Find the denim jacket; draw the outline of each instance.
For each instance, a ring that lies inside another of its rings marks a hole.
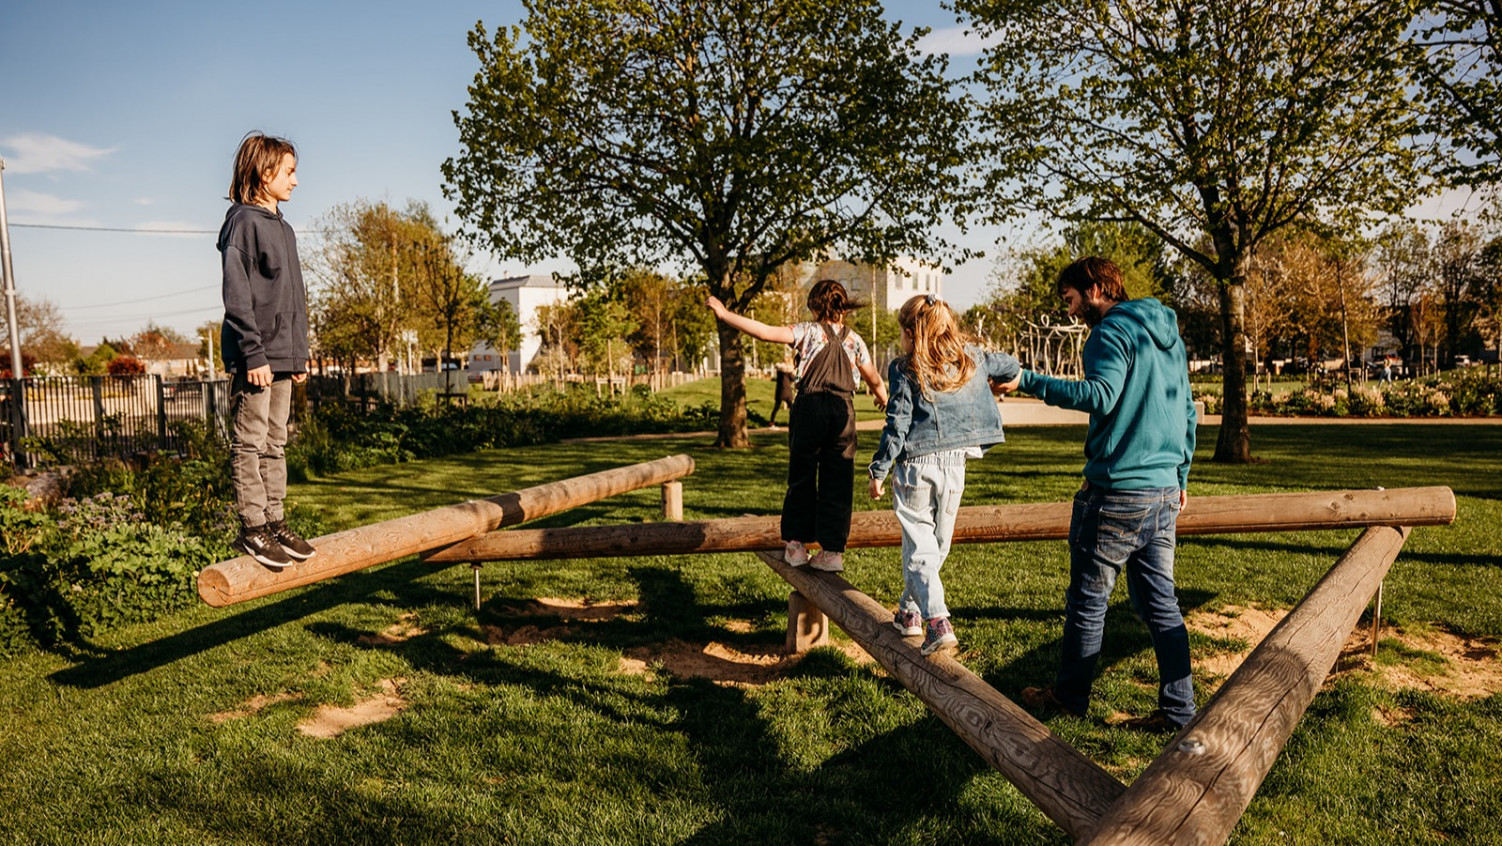
[[[974,374],[967,383],[950,392],[931,391],[926,397],[907,369],[907,356],[891,361],[888,373],[890,396],[886,409],[886,421],[878,448],[868,468],[870,478],[885,479],[894,462],[943,451],[971,447],[987,447],[1004,441],[1000,408],[989,388],[988,380],[1009,381],[1020,373],[1019,361],[1004,353],[984,351],[974,346],[967,346],[966,351],[977,364]]]

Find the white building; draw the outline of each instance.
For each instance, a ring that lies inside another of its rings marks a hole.
[[[499,279],[491,282],[489,287],[491,303],[507,300],[519,320],[521,331],[520,349],[510,351],[509,361],[503,361],[501,354],[485,343],[477,343],[470,353],[470,372],[506,370],[513,374],[523,373],[536,357],[542,345],[542,338],[536,325],[537,310],[542,306],[558,304],[567,300],[569,290],[549,273]]]
[[[942,268],[920,262],[911,257],[900,257],[884,267],[833,260],[818,264],[803,287],[817,280],[829,278],[842,282],[857,299],[868,300],[874,307],[889,311],[896,311],[911,297],[922,294],[933,294],[942,298],[942,284],[944,276]]]

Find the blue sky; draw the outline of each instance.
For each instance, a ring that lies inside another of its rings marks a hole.
[[[462,108],[477,65],[465,37],[478,19],[492,30],[521,20],[520,3],[443,0],[421,4],[372,0],[357,2],[80,2],[76,0],[8,0],[0,41],[0,78],[4,87],[0,144],[16,281],[22,297],[51,299],[63,312],[69,333],[84,344],[133,333],[153,321],[187,333],[221,314],[216,233],[224,214],[233,153],[247,130],[258,129],[291,138],[299,148],[299,188],[282,210],[299,232],[305,258],[316,244],[311,225],[334,205],[363,198],[404,205],[409,198],[428,202],[441,217],[452,209],[441,193],[440,163],[458,150],[450,112]],[[928,48],[952,55],[954,68],[968,68],[979,46],[932,0],[888,2],[889,17],[934,28]],[[959,267],[945,283],[946,297],[962,308],[982,297],[1000,236],[1026,241],[1035,235],[1025,224],[1015,230],[977,229],[961,241],[989,256]],[[561,260],[532,267],[491,261],[475,269],[488,275],[568,269]],[[198,231],[210,234],[151,234],[30,228],[23,224]],[[1425,217],[1467,200],[1423,206]]]
[[[50,299],[62,309],[69,333],[84,344],[136,332],[152,320],[187,333],[220,315],[218,256],[212,234],[151,234],[31,228],[22,224],[216,232],[224,215],[232,158],[239,140],[251,128],[286,136],[298,145],[300,187],[282,210],[299,233],[304,258],[314,244],[313,222],[336,204],[363,198],[404,205],[409,198],[426,201],[442,216],[452,209],[441,193],[440,162],[458,151],[451,111],[462,108],[477,65],[465,37],[478,19],[492,30],[522,18],[520,3],[453,0],[416,4],[409,2],[77,2],[73,0],[10,0],[0,34],[0,76],[6,91],[0,117],[0,145],[16,282],[22,297]],[[979,298],[991,266],[988,260],[966,264],[946,285],[950,299],[963,306]],[[917,1],[889,6],[905,23],[952,29],[954,19],[933,3]],[[970,49],[958,31],[937,31],[931,43],[952,54]],[[529,268],[492,262],[480,269],[488,273],[565,269],[561,261]],[[999,233],[978,232],[965,241],[985,250]]]

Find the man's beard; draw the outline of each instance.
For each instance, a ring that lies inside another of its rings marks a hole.
[[[1103,319],[1105,315],[1105,310],[1099,306],[1089,302],[1083,302],[1080,307],[1080,316],[1087,326],[1093,328],[1099,324]]]

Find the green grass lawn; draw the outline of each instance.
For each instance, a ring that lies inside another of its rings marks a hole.
[[[223,610],[200,607],[118,632],[80,649],[22,656],[0,664],[0,842],[13,843],[1019,844],[1066,844],[1068,838],[891,678],[837,648],[821,648],[795,664],[768,667],[784,636],[787,585],[749,554],[487,564],[484,608],[473,612],[470,568],[403,561]],[[1361,665],[1320,692],[1232,836],[1233,843],[1502,843],[1502,694],[1460,699],[1419,686],[1390,690]],[[1452,659],[1397,639],[1393,628],[1474,636],[1478,663],[1492,662],[1502,619],[1502,428],[1359,425],[1255,429],[1254,450],[1267,463],[1232,467],[1200,462],[1191,478],[1192,495],[1447,484],[1460,496],[1456,526],[1416,529],[1388,578],[1383,602],[1387,639],[1376,664],[1431,679],[1466,670]],[[702,437],[523,448],[368,469],[296,486],[292,497],[334,530],[676,452],[692,453],[699,467],[685,482],[686,517],[703,519],[779,510],[786,451],[783,436],[766,432],[747,451],[713,451]],[[1050,677],[1057,657],[1067,556],[1063,542],[956,547],[944,574],[965,664],[1005,694]],[[1291,608],[1356,535],[1355,531],[1185,538],[1176,567],[1186,613]],[[1156,672],[1145,630],[1132,619],[1123,589],[1112,608],[1101,675],[1089,719],[1054,718],[1049,727],[1126,781],[1159,753],[1165,739],[1117,730],[1106,721],[1152,708]],[[1064,501],[1077,485],[1082,428],[1012,429],[1009,442],[971,466],[967,503]],[[398,714],[327,739],[305,736],[297,726],[320,712],[395,693],[406,704]],[[614,524],[656,520],[658,491],[646,489],[545,519],[539,525]],[[852,551],[846,577],[889,605],[901,590],[897,551]],[[1249,645],[1233,637],[1192,635],[1201,699],[1221,680],[1205,668]],[[763,656],[758,684],[726,684],[738,656]],[[538,598],[587,601],[606,612],[584,620]],[[674,656],[700,652],[711,677],[682,674]],[[861,454],[874,448],[875,433],[862,433]],[[1202,459],[1215,432],[1201,430]]]

